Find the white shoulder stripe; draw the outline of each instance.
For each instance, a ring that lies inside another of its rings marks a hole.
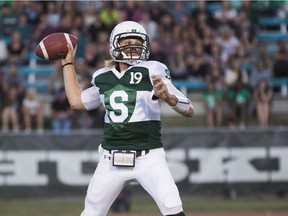
[[[39,45],[40,45],[43,55],[45,59],[49,60],[49,56],[46,49],[44,44],[42,40]]]
[[[69,35],[68,33],[64,33],[65,38],[67,42],[68,43],[72,46],[72,50],[74,48]]]

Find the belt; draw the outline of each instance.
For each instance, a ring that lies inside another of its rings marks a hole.
[[[144,156],[144,155],[148,154],[150,150],[136,150],[136,157]],[[112,152],[116,150],[108,150],[110,154],[114,153]],[[122,150],[125,151],[127,150]],[[128,149],[127,151],[129,151]]]

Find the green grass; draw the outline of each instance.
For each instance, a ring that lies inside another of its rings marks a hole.
[[[269,212],[288,212],[288,199],[266,198],[256,198],[229,200],[218,198],[200,199],[185,197],[183,197],[183,202],[184,208],[186,213],[201,212]],[[58,198],[52,199],[4,199],[0,200],[0,215],[11,216],[79,216],[83,208],[83,200],[79,198],[66,198],[64,199]],[[147,196],[133,196],[131,211],[131,213],[159,213],[157,206],[151,198]]]
[[[229,200],[220,198],[208,199],[198,199],[192,200],[184,197],[183,202],[184,207],[187,212],[252,212],[288,212],[288,199],[268,198],[260,198],[262,199],[253,198]]]

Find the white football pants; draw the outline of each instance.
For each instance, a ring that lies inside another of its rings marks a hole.
[[[165,153],[163,148],[150,150],[148,154],[136,158],[135,167],[118,167],[112,166],[112,156],[108,151],[103,149],[100,144],[98,149],[100,156],[99,162],[97,167],[88,187],[87,194],[85,200],[85,208],[81,215],[82,216],[105,216],[116,198],[123,188],[124,184],[128,181],[135,180],[153,197],[163,215],[171,215],[183,211],[182,204],[177,187],[168,168],[165,158]]]

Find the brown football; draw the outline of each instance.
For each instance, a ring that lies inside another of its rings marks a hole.
[[[48,60],[57,60],[62,59],[66,57],[68,51],[67,47],[67,43],[71,43],[73,46],[75,48],[79,39],[75,36],[67,33],[59,32],[58,33],[54,33],[47,36],[42,40],[40,42],[37,46],[35,52],[35,54],[39,57]]]

